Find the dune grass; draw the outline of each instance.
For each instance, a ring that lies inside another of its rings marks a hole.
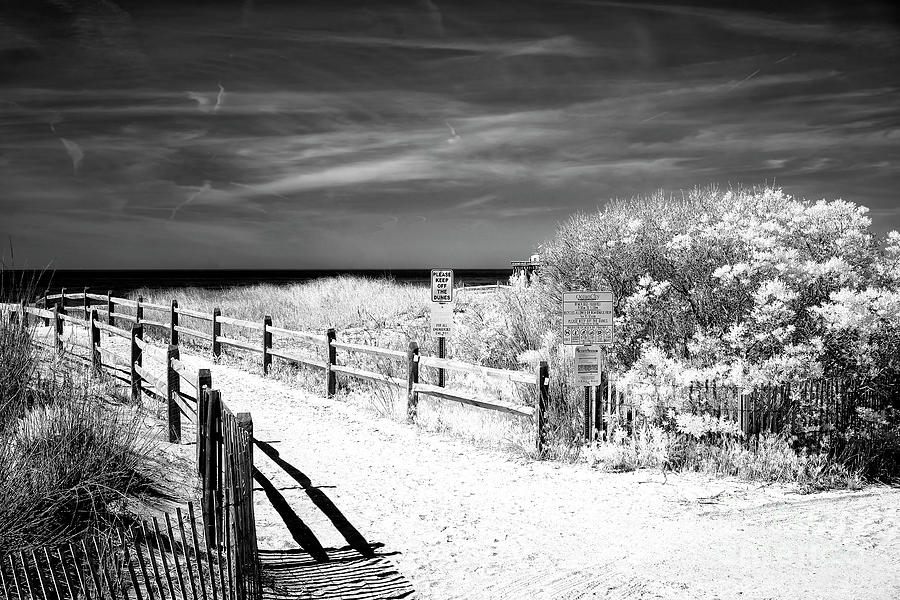
[[[135,503],[160,493],[154,483],[153,474],[158,466],[152,458],[154,446],[144,425],[145,411],[101,382],[77,375],[68,365],[39,361],[30,330],[22,324],[5,320],[0,323],[0,553],[75,540],[85,535],[101,533],[133,517]]]

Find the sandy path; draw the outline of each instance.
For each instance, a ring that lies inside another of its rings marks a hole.
[[[371,415],[345,400],[326,400],[276,381],[194,357],[183,357],[195,368],[212,368],[214,385],[231,408],[251,411],[259,446],[254,462],[267,483],[256,494],[260,548],[267,550],[265,558],[282,570],[277,589],[266,591],[270,598],[396,598],[415,590],[415,597],[428,599],[477,598],[534,599],[605,598],[768,598],[900,598],[900,490],[874,486],[857,492],[833,492],[801,496],[786,488],[690,475],[661,475],[658,471],[617,474],[595,472],[584,465],[528,462]],[[372,558],[359,555],[321,509],[331,504],[366,541],[383,545]],[[305,527],[325,549],[332,562],[322,565],[298,549],[297,532]],[[271,491],[303,521],[291,530],[273,506]]]
[[[398,552],[382,561],[393,563],[421,598],[900,598],[900,490],[872,486],[859,492],[833,492],[800,497],[786,488],[696,476],[642,472],[623,474],[598,473],[585,466],[527,462],[365,413],[345,401],[323,399],[275,381],[223,366],[212,366],[214,385],[232,408],[252,412],[257,439],[270,443],[282,459],[303,473],[369,542],[385,544],[379,552]],[[296,481],[260,450],[255,463],[325,547],[347,547],[347,542]],[[298,546],[264,493],[256,493],[261,548],[287,550]],[[205,360],[191,359],[195,366],[211,366]]]

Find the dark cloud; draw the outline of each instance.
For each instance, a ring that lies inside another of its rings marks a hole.
[[[859,4],[850,17],[841,5],[735,9],[702,4],[588,2],[471,3],[429,1],[368,4],[336,3],[198,3],[173,5],[97,2],[16,3],[0,24],[0,157],[2,234],[12,236],[19,256],[61,267],[194,266],[276,267],[413,266],[452,262],[461,266],[494,266],[531,251],[568,213],[659,188],[675,191],[710,182],[783,185],[788,192],[813,198],[842,197],[868,205],[878,230],[900,227],[894,188],[900,166],[900,77],[896,74],[897,30],[882,5]]]

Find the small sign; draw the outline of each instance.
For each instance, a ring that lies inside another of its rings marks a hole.
[[[563,292],[563,344],[568,345],[590,345],[611,346],[613,342],[613,292],[609,289],[595,291]]]
[[[598,346],[575,346],[575,362],[576,372],[575,385],[592,386],[600,385],[601,358],[601,348]]]
[[[441,303],[449,303],[453,301],[453,293],[454,281],[453,270],[449,269],[433,269],[431,272],[431,280],[432,302]]]
[[[431,303],[430,320],[430,332],[432,337],[441,337],[448,338],[452,336],[453,330],[453,303]]]

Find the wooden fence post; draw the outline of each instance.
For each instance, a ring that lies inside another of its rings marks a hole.
[[[268,375],[272,361],[272,356],[269,352],[273,344],[273,338],[272,333],[269,329],[272,325],[272,316],[266,315],[263,320],[262,359],[263,374]]]
[[[84,320],[87,321],[90,319],[90,307],[89,300],[87,294],[89,288],[85,287],[83,289],[83,304]]]
[[[218,338],[221,336],[221,324],[218,320],[218,318],[221,314],[220,308],[214,308],[212,314],[212,352],[213,360],[217,360],[220,356],[221,352],[221,346]]]
[[[61,335],[63,332],[62,320],[60,317],[60,308],[58,305],[54,305],[53,310],[53,333],[54,345],[57,351],[58,352],[62,351],[63,345],[62,347]]]
[[[415,386],[419,381],[419,349],[416,341],[410,341],[407,353],[407,421],[413,424],[416,420],[417,410],[418,394],[415,390]]]
[[[257,572],[256,565],[256,558],[258,554],[256,529],[253,508],[253,481],[252,477],[253,459],[253,423],[251,414],[247,411],[236,414],[237,427],[247,435],[247,445],[243,456],[240,461],[241,479],[247,480],[239,488],[245,491],[244,497],[240,498],[241,506],[240,522],[242,530],[240,535],[236,536],[236,540],[240,547],[239,551],[243,568],[239,578],[251,586],[249,590],[245,589],[245,597],[249,599],[258,597],[256,593]]]
[[[591,392],[592,386],[584,386],[584,413],[583,434],[585,443],[590,443],[592,435],[592,427]]]
[[[177,329],[179,325],[178,304],[177,300],[173,299],[171,304],[170,325],[170,345],[179,346],[179,337]]]
[[[89,325],[90,329],[91,347],[91,356],[92,366],[94,370],[98,374],[102,372],[102,365],[100,349],[101,338],[100,334],[100,330],[96,323],[99,319],[96,309],[91,309],[88,316],[90,321]]]
[[[137,372],[135,365],[142,366],[142,351],[136,340],[142,339],[142,326],[139,324],[132,324],[131,335],[130,368],[132,393],[131,391],[132,401],[136,403],[141,401],[141,380],[140,376]]]
[[[446,358],[446,338],[441,335],[438,339],[438,358],[442,359]],[[438,372],[438,387],[445,387],[445,369],[439,367]]]
[[[326,384],[326,397],[330,398],[334,396],[336,391],[336,374],[332,368],[336,363],[336,349],[332,344],[336,339],[336,329],[330,328],[325,331],[326,341]]]
[[[538,459],[543,458],[546,443],[545,438],[545,414],[549,401],[549,369],[547,361],[541,361],[536,373],[538,392],[535,408],[534,416],[536,433],[536,450]]]
[[[136,320],[139,325],[143,320],[143,308],[141,305],[144,300],[142,296],[138,296],[136,303]]]
[[[46,310],[50,310],[49,306],[49,302],[47,298],[47,293],[45,292],[42,299],[43,307]],[[45,317],[43,320],[45,326],[50,326],[51,322],[50,318]]]
[[[216,517],[216,495],[219,489],[218,441],[220,424],[220,411],[221,407],[219,392],[215,390],[207,390],[206,439],[203,472],[203,510],[207,527],[206,536],[208,543],[218,544],[219,540],[216,534],[216,525],[219,521]]]
[[[62,314],[68,314],[65,312],[66,306],[66,288],[62,286],[59,302],[60,307],[62,310]]]
[[[180,378],[179,374],[172,365],[172,361],[180,359],[178,347],[174,345],[170,345],[167,351],[166,363],[167,383],[166,391],[167,393],[168,415],[169,443],[181,444],[181,410],[178,403],[175,398],[180,391]]]
[[[107,296],[107,306],[108,316],[107,323],[111,326],[115,326],[115,319],[113,315],[115,309],[115,305],[112,299],[112,291],[108,289]]]
[[[196,384],[198,397],[196,437],[197,435],[196,454],[198,474],[202,477],[204,473],[205,449],[206,439],[207,433],[206,428],[206,424],[208,405],[208,399],[203,390],[211,389],[211,371],[208,369],[199,369]]]

